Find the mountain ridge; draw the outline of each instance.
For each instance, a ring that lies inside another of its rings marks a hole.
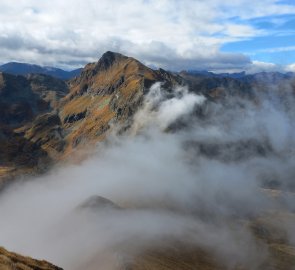
[[[74,77],[66,82],[57,78],[40,74],[30,74],[25,76],[0,73],[0,94],[1,98],[0,121],[3,125],[2,130],[7,130],[2,134],[15,134],[18,139],[22,137],[36,148],[46,152],[49,158],[56,161],[66,158],[77,148],[104,140],[114,125],[121,126],[122,131],[128,127],[133,116],[141,105],[144,97],[154,83],[160,82],[163,88],[169,92],[173,87],[186,85],[191,92],[204,95],[209,100],[215,101],[224,99],[228,96],[239,96],[254,100],[253,88],[263,88],[268,81],[268,73],[249,77],[245,79],[218,76],[214,77],[201,74],[193,74],[185,72],[173,73],[162,69],[154,70],[146,66],[136,59],[114,52],[106,51],[97,62],[87,64],[82,70],[79,76]],[[271,79],[271,83],[278,83],[290,78]],[[5,143],[2,153],[5,157]],[[2,159],[2,166],[8,165]],[[10,146],[16,144],[11,142]]]
[[[59,68],[51,66],[42,66],[37,64],[33,64],[22,62],[17,62],[13,61],[0,65],[0,72],[3,72],[15,75],[21,75],[25,76],[31,74],[40,74],[49,75],[60,79],[67,80],[71,79],[80,75],[80,74],[83,69],[83,67],[75,69],[69,71]],[[294,72],[266,71],[262,71],[254,73],[247,73],[246,71],[227,73],[225,72],[217,73],[207,70],[189,69],[187,70],[182,70],[178,72],[172,72],[177,74],[185,73],[197,75],[202,75],[207,77],[211,77],[218,78],[225,77],[237,79],[242,79],[253,76],[257,77],[257,75],[261,76],[270,75],[278,77],[286,77],[290,78],[295,76]],[[110,64],[111,64],[111,60],[112,56],[119,57],[117,56],[124,57],[124,55],[120,53],[108,51],[103,54],[109,55]],[[90,63],[86,65],[93,64],[94,63]],[[161,68],[158,69],[161,70]]]
[[[45,67],[38,65],[25,63],[15,62],[8,62],[8,63],[1,65],[0,66],[0,72],[3,72],[15,75],[21,75],[25,76],[31,74],[40,74],[49,75],[60,79],[67,80],[79,75],[82,69],[82,68],[75,69],[70,71],[66,71],[62,69],[53,67],[49,67],[45,66]]]

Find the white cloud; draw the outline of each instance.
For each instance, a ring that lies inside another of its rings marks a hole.
[[[287,65],[286,70],[286,71],[293,72],[295,73],[295,63],[289,65]]]
[[[295,46],[287,46],[283,47],[269,48],[268,49],[260,50],[262,52],[267,52],[271,53],[282,52],[295,51]]]
[[[75,166],[56,168],[47,174],[31,180],[17,182],[1,192],[0,200],[0,243],[9,249],[38,258],[46,259],[66,269],[122,269],[120,262],[151,250],[162,250],[162,246],[177,248],[174,243],[184,243],[186,248],[194,245],[207,252],[227,269],[257,269],[266,258],[264,246],[251,236],[250,225],[254,220],[278,211],[284,215],[277,216],[278,224],[269,222],[269,226],[287,238],[291,248],[295,242],[294,219],[291,219],[295,204],[295,197],[289,192],[294,186],[295,109],[294,97],[288,87],[284,90],[286,95],[281,95],[282,88],[255,92],[255,104],[248,100],[230,96],[225,104],[210,102],[204,104],[202,118],[190,109],[196,105],[201,106],[204,99],[181,88],[171,91],[166,91],[156,84],[145,98],[142,109],[137,112],[134,124],[141,127],[136,136],[109,137],[108,143],[100,145],[91,158]],[[102,196],[111,200],[126,209],[121,210],[104,207],[98,200],[90,209],[80,207],[96,195]],[[261,192],[261,183],[276,183],[283,192],[275,199]],[[180,130],[167,133],[161,131],[163,122],[157,127],[159,118],[169,125],[182,118],[184,124]],[[287,220],[281,216],[291,216]],[[114,262],[110,266],[104,262]]]
[[[165,68],[181,68],[188,67],[192,68],[200,65],[205,68],[215,66],[226,67],[236,65],[237,60],[242,66],[251,61],[247,57],[236,54],[224,54],[219,51],[220,46],[227,42],[260,35],[261,31],[248,24],[232,22],[231,17],[237,17],[244,19],[254,18],[269,15],[275,15],[295,12],[295,7],[276,3],[276,0],[263,0],[254,2],[249,5],[249,1],[243,0],[226,1],[220,0],[210,0],[206,1],[196,0],[173,1],[163,0],[159,1],[153,0],[131,0],[119,1],[99,0],[101,1],[89,0],[81,1],[77,0],[53,1],[23,0],[16,4],[9,0],[2,0],[0,4],[0,61],[4,62],[13,60],[33,62],[41,64],[64,66],[74,66],[96,60],[106,50],[118,51],[138,58],[143,62],[159,65]],[[160,56],[159,61],[154,60]]]
[[[248,68],[247,72],[250,73],[255,73],[263,71],[268,72],[276,71],[282,68],[279,67],[279,66],[273,63],[267,62],[257,61],[253,61],[251,65]]]

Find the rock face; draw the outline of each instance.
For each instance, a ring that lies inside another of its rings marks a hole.
[[[62,268],[60,268],[52,264],[45,261],[36,260],[29,257],[25,257],[8,251],[3,248],[0,247],[0,269],[3,270],[62,270]]]

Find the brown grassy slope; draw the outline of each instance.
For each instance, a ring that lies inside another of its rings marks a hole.
[[[270,212],[263,215],[257,218],[250,223],[250,227],[255,237],[263,242],[267,245],[269,254],[269,260],[265,264],[265,269],[290,270],[295,270],[295,248],[294,243],[290,243],[290,232],[294,231],[295,221],[295,214],[290,212],[286,212],[282,210],[280,211]]]
[[[192,270],[196,269],[207,270],[295,270],[295,249],[294,242],[290,241],[290,236],[285,232],[290,231],[294,228],[295,220],[295,213],[284,211],[267,211],[259,216],[240,219],[232,218],[227,220],[227,224],[229,228],[238,228],[244,232],[249,232],[253,237],[250,245],[241,238],[236,240],[241,241],[237,252],[226,252],[222,255],[219,249],[221,246],[215,248],[208,243],[196,243],[194,239],[194,234],[187,238],[179,239],[171,234],[169,237],[161,238],[152,242],[147,242],[138,249],[136,240],[119,244],[112,250],[103,254],[98,254],[89,261],[88,267],[81,268],[91,270],[103,265],[102,269],[154,270],[167,270],[171,269],[184,270]],[[117,209],[124,212],[127,209],[119,207],[112,202],[99,196],[93,196],[79,206],[78,210],[83,210],[87,209],[95,212],[103,207],[106,211],[109,209]],[[223,241],[222,244],[225,250],[231,249],[232,242]],[[191,218],[198,218],[192,215]],[[115,255],[120,253],[120,257]],[[246,246],[243,246],[243,241]]]
[[[282,224],[292,224],[289,229],[294,228],[295,220],[295,215],[291,213],[274,212],[271,214],[265,214],[256,219],[249,221],[253,236],[261,250],[261,254],[257,254],[257,258],[249,257],[249,261],[241,262],[236,265],[232,265],[229,257],[224,262],[222,257],[215,256],[214,252],[185,244],[177,243],[168,247],[159,248],[157,247],[149,249],[133,259],[128,266],[130,270],[170,270],[174,269],[181,270],[192,270],[196,269],[207,270],[219,270],[223,269],[240,270],[295,270],[295,246],[290,243],[288,236],[282,228]],[[241,230],[247,229],[241,224]],[[224,245],[225,249],[227,245],[225,241]],[[231,261],[235,261],[234,257]]]
[[[124,125],[128,125],[128,123],[140,105],[144,95],[147,90],[154,82],[161,81],[167,86],[171,86],[181,82],[180,78],[164,71],[154,71],[133,58],[127,57],[117,53],[110,52],[106,52],[97,63],[88,64],[83,70],[80,76],[74,79],[69,82],[70,92],[61,102],[60,111],[60,117],[67,135],[66,137],[67,147],[66,152],[70,153],[75,148],[79,145],[91,142],[95,142],[103,140],[110,129],[113,123]]]
[[[130,263],[129,268],[131,270],[170,270],[174,269],[181,270],[193,270],[197,269],[206,270],[221,270],[226,268],[211,255],[208,253],[198,248],[191,248],[191,249],[186,246],[179,247],[179,245],[172,248],[164,249],[160,250],[158,249],[148,251],[141,255],[137,257],[134,261]]]
[[[62,268],[60,268],[52,264],[45,261],[36,260],[29,257],[25,257],[8,251],[0,246],[0,270],[62,270]]]

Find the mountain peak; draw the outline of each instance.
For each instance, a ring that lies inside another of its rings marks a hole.
[[[97,65],[99,68],[100,69],[106,70],[114,64],[114,63],[119,61],[128,59],[128,57],[123,55],[122,54],[110,51],[108,51],[104,53],[99,60]]]
[[[101,57],[101,59],[117,59],[124,58],[128,58],[128,57],[117,52],[110,51],[106,51]]]

